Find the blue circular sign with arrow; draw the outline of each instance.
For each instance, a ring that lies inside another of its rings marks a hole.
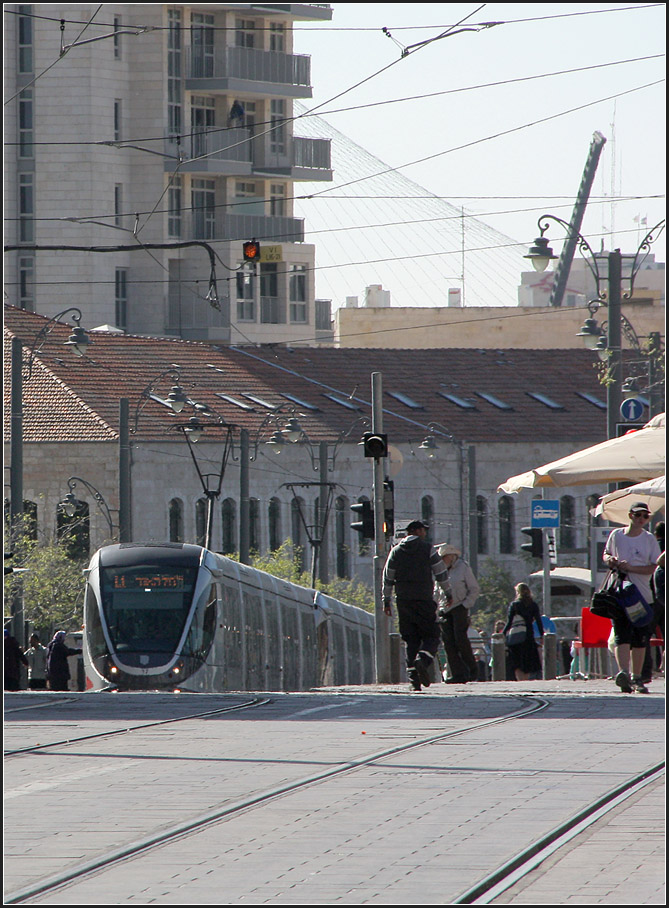
[[[642,416],[644,409],[644,405],[638,398],[630,398],[623,401],[620,407],[620,413],[622,418],[629,421],[637,421]]]

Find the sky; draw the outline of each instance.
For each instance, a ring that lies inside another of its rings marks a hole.
[[[334,3],[331,23],[295,23],[294,53],[311,55],[313,98],[305,104],[347,137],[399,173],[527,247],[538,233],[537,220],[544,211],[569,221],[594,131],[606,138],[581,231],[597,252],[601,246],[634,252],[646,233],[665,216],[665,4],[643,4],[385,3]],[[557,254],[565,232],[553,224],[547,233]],[[416,47],[418,43],[438,36],[450,27],[471,29]],[[658,261],[665,261],[665,235],[652,247]],[[338,174],[332,183],[319,186],[335,194]],[[343,303],[344,277],[334,307]],[[308,203],[299,210],[309,226]],[[358,183],[361,196],[372,183]]]

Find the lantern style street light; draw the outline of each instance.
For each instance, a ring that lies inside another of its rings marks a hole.
[[[92,496],[106,520],[109,530],[109,538],[114,540],[114,526],[110,510],[105,499],[99,491],[90,483],[78,476],[72,476],[67,481],[69,490],[62,500],[59,504],[61,508],[68,517],[74,517],[80,510],[82,506],[82,502],[78,499],[74,493],[77,483],[83,485]]]

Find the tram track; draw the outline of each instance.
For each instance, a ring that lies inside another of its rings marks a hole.
[[[13,750],[4,751],[4,756],[9,757],[32,753],[54,747],[60,747],[71,746],[82,742],[125,734],[156,727],[197,719],[206,718],[224,713],[242,710],[266,705],[271,702],[271,698],[261,698],[257,697],[247,702],[197,713],[165,719],[133,726],[125,726],[121,728],[70,738],[58,741],[38,744]]]
[[[4,904],[22,904],[38,896],[49,894],[85,878],[103,871],[120,862],[141,856],[156,848],[193,835],[217,823],[231,819],[248,810],[260,807],[282,797],[299,792],[313,785],[362,769],[394,756],[504,723],[516,721],[536,714],[548,708],[550,701],[534,696],[514,696],[506,699],[519,700],[525,704],[518,710],[457,729],[424,736],[414,741],[383,749],[359,758],[342,762],[309,776],[287,782],[274,788],[268,789],[144,837],[102,854],[90,860],[71,867],[53,876],[37,881],[29,887],[6,895]],[[143,727],[153,727],[196,716],[151,723]],[[83,736],[80,740],[107,736],[110,732],[91,736]],[[218,710],[199,715],[201,717],[226,710]],[[118,729],[115,734],[125,733]],[[25,751],[14,751],[15,755]]]

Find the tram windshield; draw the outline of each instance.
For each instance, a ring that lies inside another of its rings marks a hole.
[[[137,566],[101,569],[102,607],[113,647],[117,653],[146,652],[174,653],[182,634],[192,601],[198,567],[182,567],[167,569],[163,566],[146,564]]]

